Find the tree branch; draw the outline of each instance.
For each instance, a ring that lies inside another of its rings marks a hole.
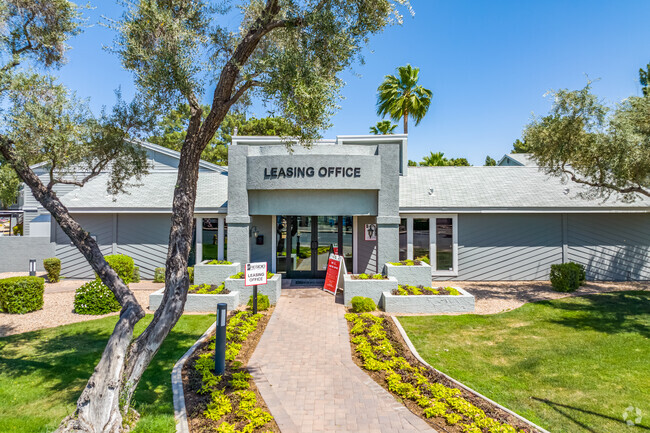
[[[230,99],[228,103],[228,107],[232,106],[235,103],[241,98],[246,91],[253,87],[257,86],[261,86],[265,83],[257,80],[249,80],[237,89],[233,95]]]
[[[597,188],[606,188],[624,194],[636,193],[650,197],[650,191],[645,189],[639,185],[634,186],[622,187],[616,185],[606,181],[601,176],[601,180],[597,182],[589,181],[578,177],[576,173],[568,169],[563,165],[560,169],[563,173],[567,174],[573,182]]]

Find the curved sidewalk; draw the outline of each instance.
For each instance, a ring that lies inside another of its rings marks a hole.
[[[375,382],[352,361],[344,307],[334,301],[333,297],[317,289],[284,289],[274,313],[249,363],[249,368],[260,391],[283,433],[302,432],[435,432],[428,424],[413,414]]]

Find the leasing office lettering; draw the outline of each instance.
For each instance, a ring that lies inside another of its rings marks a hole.
[[[305,178],[317,176],[322,178],[329,177],[354,178],[361,178],[361,167],[327,167],[323,166],[317,169],[311,166],[307,167],[279,167],[264,168],[264,179],[297,178]]]

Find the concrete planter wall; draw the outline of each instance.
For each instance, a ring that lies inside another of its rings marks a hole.
[[[269,297],[270,304],[275,305],[278,301],[280,297],[282,283],[280,274],[275,274],[273,277],[267,280],[267,284],[258,286],[258,294],[263,294]],[[235,291],[239,292],[240,298],[240,305],[246,305],[253,293],[253,286],[245,286],[245,279],[239,279],[227,278],[225,281],[225,288],[231,291]]]
[[[371,279],[364,280],[358,279],[354,279],[349,275],[344,275],[344,305],[349,306],[351,305],[351,299],[356,296],[360,296],[370,298],[379,306],[381,298],[383,292],[395,290],[398,284],[397,279],[389,276],[388,279],[379,280]]]
[[[236,274],[241,271],[241,267],[240,263],[233,263],[229,265],[210,265],[206,264],[211,260],[206,260],[194,266],[194,284],[200,285],[203,284],[211,284],[218,285],[225,281],[229,277]]]
[[[384,275],[395,277],[400,285],[408,285],[430,287],[432,282],[431,266],[425,263],[418,265],[409,266],[407,265],[393,265],[389,263],[385,263],[383,271]]]
[[[392,291],[387,291],[382,294],[382,307],[384,311],[388,313],[409,314],[434,314],[457,313],[470,313],[474,312],[475,306],[475,297],[460,287],[455,287],[461,294],[456,296],[448,295],[392,295]]]
[[[228,294],[218,294],[214,295],[210,294],[188,294],[184,309],[185,312],[197,312],[216,313],[217,305],[219,303],[226,303],[229,311],[237,309],[240,304],[240,294],[236,291],[232,291]],[[162,301],[164,289],[161,289],[149,295],[149,308],[153,310],[157,309],[160,305]]]

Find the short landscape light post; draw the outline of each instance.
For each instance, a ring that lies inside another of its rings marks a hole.
[[[36,260],[34,259],[30,259],[29,262],[29,275],[32,276],[36,276]]]
[[[217,306],[216,329],[215,354],[215,375],[223,375],[225,371],[226,336],[226,327],[227,305],[226,303],[219,303]]]

